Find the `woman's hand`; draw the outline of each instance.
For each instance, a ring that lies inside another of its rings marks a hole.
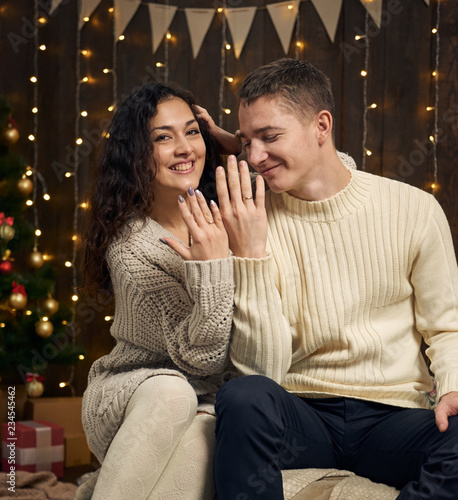
[[[214,121],[205,108],[196,105],[195,107],[198,112],[197,117],[206,122],[210,133],[217,143],[222,154],[233,154],[237,155],[241,152],[242,148],[241,140],[236,134],[232,134],[217,126]]]
[[[253,199],[251,179],[248,166],[245,161],[241,161],[238,170],[235,156],[229,156],[227,164],[227,174],[228,180],[227,184],[223,167],[218,167],[216,173],[216,184],[222,218],[229,237],[230,249],[236,257],[257,258],[266,258],[267,224],[267,219],[265,207],[265,188],[263,178],[259,175],[256,179],[256,195]]]
[[[191,246],[188,248],[176,240],[171,238],[164,238],[162,241],[166,243],[174,250],[185,260],[189,260],[204,261],[229,257],[229,242],[227,233],[224,226],[220,212],[215,202],[210,201],[211,209],[209,209],[205,199],[200,191],[189,188],[187,196],[189,207],[186,203],[184,198],[180,195],[178,203],[182,216],[191,237]]]

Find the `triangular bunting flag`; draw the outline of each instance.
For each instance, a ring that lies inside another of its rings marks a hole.
[[[241,53],[252,24],[256,11],[257,7],[246,7],[242,8],[225,9],[224,11],[227,19],[229,28],[231,33],[235,57],[238,59]]]
[[[53,13],[57,8],[61,2],[63,0],[52,0],[51,6],[49,12],[49,14],[53,14]]]
[[[365,7],[368,12],[379,28],[381,27],[381,22],[382,8],[383,0],[361,0],[362,3]]]
[[[324,25],[331,41],[334,42],[336,32],[341,10],[342,0],[311,0]]]
[[[102,0],[82,0],[81,5],[80,17],[79,22],[79,28],[81,29],[82,27],[85,23],[84,18],[86,17],[90,17],[93,13],[100,2]]]
[[[127,26],[138,9],[138,8],[142,0],[114,0],[114,18],[115,28],[114,32],[115,36],[115,41],[119,40],[119,36],[123,34]]]
[[[288,53],[295,21],[298,13],[300,0],[292,0],[290,1],[267,5],[267,8],[283,47],[285,54]]]
[[[204,9],[186,8],[185,10],[191,41],[193,52],[193,57],[196,58],[199,52],[206,34],[214,17],[215,9]]]
[[[155,53],[170,25],[177,10],[177,6],[171,6],[156,4],[148,4],[152,31],[152,48],[153,54]]]
[[[429,7],[430,3],[430,0],[425,0],[425,2]]]

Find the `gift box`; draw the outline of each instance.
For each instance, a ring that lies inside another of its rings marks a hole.
[[[83,465],[87,465],[91,463],[91,454],[82,425],[81,417],[82,409],[82,397],[49,397],[47,398],[36,398],[30,399],[26,402],[24,412],[25,418],[31,420],[43,420],[50,421],[62,426],[64,428],[65,446],[65,467],[69,467]]]
[[[2,442],[2,467],[4,472],[9,472],[12,470],[18,471],[18,470],[31,472],[44,471],[51,471],[58,477],[62,477],[64,473],[64,431],[63,427],[56,424],[45,421],[23,421],[15,422],[3,423]]]

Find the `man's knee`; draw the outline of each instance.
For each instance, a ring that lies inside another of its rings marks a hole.
[[[258,375],[250,375],[230,380],[218,391],[216,399],[216,412],[219,417],[222,412],[232,412],[236,415],[241,416],[252,409],[260,410],[267,401],[275,400],[278,392],[284,390],[274,381],[266,377]]]

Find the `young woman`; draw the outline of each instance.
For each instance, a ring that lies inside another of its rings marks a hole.
[[[230,335],[233,301],[233,268],[227,237],[218,208],[212,200],[208,206],[204,195],[216,193],[213,172],[220,160],[205,123],[196,117],[198,111],[189,93],[171,86],[155,84],[142,87],[125,100],[115,114],[104,143],[97,176],[90,203],[91,212],[85,243],[85,277],[98,287],[113,289],[116,310],[110,334],[117,340],[114,349],[93,364],[83,402],[83,423],[90,447],[102,465],[92,499],[137,500],[158,498],[165,491],[174,498],[201,499],[211,496],[212,481],[205,480],[211,467],[212,440],[205,441],[205,411],[210,411],[214,395],[222,381]],[[180,460],[180,452],[191,454],[192,459]],[[183,464],[172,471],[174,460]]]

